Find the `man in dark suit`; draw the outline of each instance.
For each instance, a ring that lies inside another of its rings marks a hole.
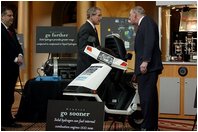
[[[21,46],[18,41],[15,31],[11,26],[13,23],[14,18],[13,15],[12,9],[8,7],[4,6],[2,7],[1,8],[1,85],[1,126],[6,127],[21,127],[21,125],[16,123],[12,115],[11,109],[14,102],[14,93],[15,87],[19,73],[19,66],[22,65],[23,61],[23,52]]]
[[[83,72],[86,69],[93,63],[97,63],[97,61],[85,53],[84,52],[85,47],[88,45],[92,46],[97,47],[100,45],[97,32],[95,25],[99,25],[101,18],[102,18],[101,9],[97,7],[92,7],[87,10],[87,21],[80,27],[77,38],[78,55],[77,62],[77,69],[76,76]]]
[[[158,27],[156,23],[149,17],[145,15],[145,12],[143,8],[139,6],[137,6],[130,10],[129,21],[130,23],[138,26],[138,28],[135,39],[135,43],[134,47],[135,51],[135,73],[133,77],[132,76],[132,81],[137,81],[138,83],[138,88],[140,99],[140,105],[141,107],[144,120],[141,127],[142,130],[157,130],[158,128],[158,99],[157,84],[158,76],[162,71],[163,67],[161,57],[161,52],[159,46],[159,36]]]

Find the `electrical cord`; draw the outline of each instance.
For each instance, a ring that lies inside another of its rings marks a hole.
[[[18,77],[20,83],[21,89],[22,90],[14,90],[17,92],[21,95],[23,95],[24,88],[21,80],[20,73]]]
[[[114,118],[113,120],[109,127],[108,131],[110,131],[112,126],[115,122]]]
[[[40,78],[40,76],[41,76],[39,72],[40,69],[41,71],[41,68],[37,68],[37,72]]]
[[[35,125],[37,122],[35,122],[33,123],[24,130],[22,131],[26,131]]]
[[[42,81],[41,76],[39,72],[40,69],[41,71],[41,68],[37,68],[37,72],[40,78],[40,81]]]
[[[51,53],[49,53],[48,56],[48,61],[51,55]]]

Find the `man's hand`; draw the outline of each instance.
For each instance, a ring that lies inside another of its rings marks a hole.
[[[137,79],[135,74],[134,73],[131,79],[131,84],[133,82],[137,82]]]
[[[18,63],[18,65],[22,65],[23,63],[23,57],[20,55],[18,55],[17,65]]]
[[[144,62],[146,61],[142,62],[142,64],[140,66],[140,70],[142,74],[145,74],[147,71],[148,62]]]

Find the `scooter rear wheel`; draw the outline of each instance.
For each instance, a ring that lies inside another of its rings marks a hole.
[[[141,127],[142,121],[143,123],[143,118],[142,114],[140,110],[138,110],[134,111],[131,115],[128,116],[128,121],[129,125],[135,129],[139,130]]]

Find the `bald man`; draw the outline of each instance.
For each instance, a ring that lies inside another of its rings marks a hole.
[[[138,28],[135,39],[135,43],[134,47],[135,51],[135,73],[133,77],[132,76],[132,81],[137,81],[138,85],[138,90],[140,98],[140,105],[141,107],[144,120],[141,126],[141,130],[145,131],[146,130],[151,131],[158,130],[158,99],[157,84],[158,76],[162,71],[163,67],[161,57],[161,52],[159,46],[159,36],[158,27],[157,25],[150,17],[146,16],[145,11],[141,6],[137,6],[133,8],[132,8],[129,15],[129,22],[133,25],[139,26],[138,27]]]

